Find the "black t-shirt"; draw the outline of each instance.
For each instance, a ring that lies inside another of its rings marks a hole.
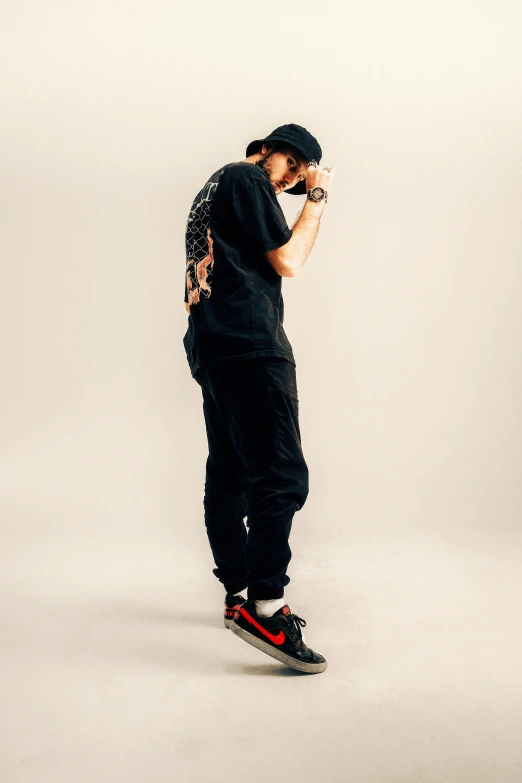
[[[282,293],[282,279],[263,253],[286,244],[292,235],[267,174],[259,167],[250,163],[237,162],[226,165],[213,174],[195,198],[188,218],[185,237],[186,249],[185,302],[191,303],[187,330],[183,340],[192,377],[200,367],[267,356],[281,356],[295,364],[292,348],[283,328],[284,308]]]

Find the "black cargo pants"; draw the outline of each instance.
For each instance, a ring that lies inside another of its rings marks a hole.
[[[195,379],[201,387],[209,452],[206,464],[204,507],[205,525],[216,568],[212,570],[229,594],[248,589],[247,597],[251,599],[283,598],[284,587],[291,581],[286,572],[291,556],[289,539],[294,513],[303,507],[309,492],[308,469],[302,450],[298,416],[298,400],[295,366],[282,357],[263,357],[197,369]]]

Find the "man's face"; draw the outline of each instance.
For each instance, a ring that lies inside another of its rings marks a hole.
[[[265,156],[255,163],[265,171],[268,175],[277,195],[293,187],[300,181],[306,179],[308,167],[305,160],[289,149],[281,149],[276,152],[267,152],[267,148],[263,146],[261,153]]]

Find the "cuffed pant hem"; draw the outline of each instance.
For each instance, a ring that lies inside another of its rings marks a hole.
[[[266,600],[282,598],[284,597],[284,588],[276,588],[272,590],[264,588],[266,589],[255,590],[257,589],[249,590],[247,595],[248,599],[253,600]]]
[[[243,593],[245,593],[247,589],[246,587],[243,587],[239,588],[235,588],[231,590],[229,590],[225,588],[226,594],[227,595],[237,595]]]
[[[244,592],[247,590],[247,579],[243,579],[235,582],[226,583],[222,582],[222,586],[223,586],[227,594],[232,595]]]

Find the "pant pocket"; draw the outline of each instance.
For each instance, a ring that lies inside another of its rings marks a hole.
[[[285,395],[289,395],[297,404],[299,400],[297,385],[296,370],[295,366],[290,362],[283,358],[274,357],[266,362],[267,370],[272,381],[278,390]]]

